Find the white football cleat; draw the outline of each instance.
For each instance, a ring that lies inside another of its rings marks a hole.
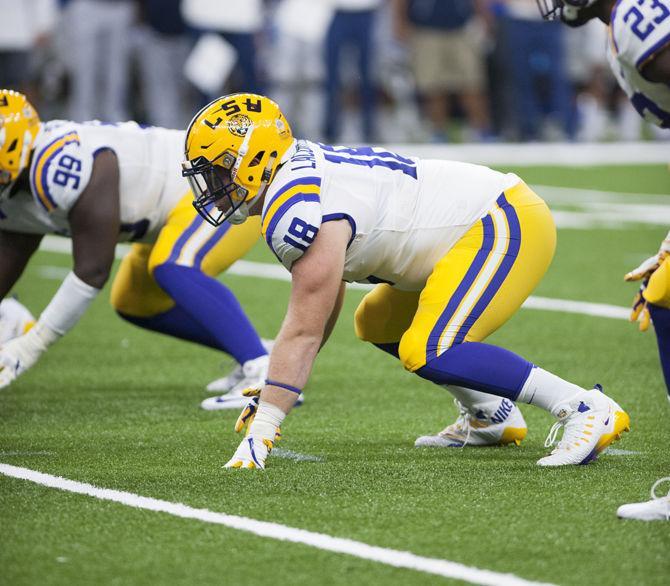
[[[218,378],[207,385],[205,390],[209,393],[228,393],[235,389],[241,388],[243,390],[257,385],[260,378],[264,382],[267,376],[270,359],[269,353],[274,343],[274,340],[263,340],[263,345],[268,352],[268,354],[247,361],[243,364],[238,364],[229,375],[222,378]]]
[[[519,445],[527,433],[527,426],[519,408],[511,400],[504,399],[492,403],[487,406],[467,408],[456,399],[453,400],[459,409],[459,415],[456,421],[437,434],[416,438],[415,447],[450,447],[506,445],[512,443]]]
[[[231,391],[243,382],[245,378],[244,365],[237,364],[231,372],[227,376],[214,380],[207,385],[205,391],[211,394],[216,393],[224,394]],[[274,344],[274,340],[265,339],[261,339],[261,342],[269,355]],[[248,364],[254,361],[248,361],[244,364]]]
[[[660,485],[667,482],[670,483],[670,477],[662,478],[655,482],[651,489],[651,500],[646,502],[625,504],[619,507],[617,511],[617,516],[624,519],[631,519],[645,521],[663,520],[670,521],[670,486],[667,495],[657,495],[656,490]]]
[[[201,402],[201,408],[207,410],[243,409],[249,402],[250,396],[243,393],[249,389],[253,389],[260,391],[264,386],[268,368],[269,360],[269,356],[263,356],[256,359],[246,362],[243,367],[244,376],[233,388],[226,393],[221,395],[208,398]],[[301,392],[294,406],[298,407],[302,405],[304,401],[304,396]]]
[[[249,397],[243,395],[241,390],[237,391],[231,391],[225,394],[218,396],[210,397],[202,401],[200,405],[202,409],[213,411],[215,410],[240,409],[244,408],[249,403]]]
[[[559,419],[552,427],[545,442],[545,447],[554,446],[559,429],[564,428],[563,436],[550,455],[540,459],[537,464],[541,466],[555,466],[587,464],[595,460],[599,454],[615,441],[619,439],[624,432],[630,430],[630,418],[617,403],[602,392],[601,388],[598,384],[595,389],[582,392],[569,402],[560,406]]]

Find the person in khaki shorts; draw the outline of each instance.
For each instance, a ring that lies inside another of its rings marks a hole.
[[[411,54],[416,84],[423,103],[424,113],[428,120],[433,140],[438,141],[447,140],[446,129],[449,119],[450,95],[458,95],[471,131],[465,137],[480,140],[490,137],[490,124],[487,100],[485,96],[484,61],[482,37],[477,30],[477,8],[474,0],[395,0],[394,12],[396,33],[399,39],[407,43]]]

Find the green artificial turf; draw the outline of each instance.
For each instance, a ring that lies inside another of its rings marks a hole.
[[[646,499],[653,480],[670,474],[668,407],[653,331],[642,334],[624,320],[524,309],[489,339],[582,386],[600,383],[632,416],[632,431],[613,447],[632,454],[606,455],[590,466],[546,470],[534,462],[547,452],[542,443],[553,420],[545,412],[523,405],[530,433],[520,448],[413,449],[415,436],[439,431],[457,415],[448,392],[403,371],[393,358],[354,338],[352,315],[364,292],[350,289],[337,329],[318,359],[302,406],[285,421],[281,449],[318,457],[321,461],[297,462],[271,455],[266,472],[227,471],[221,468],[240,441],[232,429],[238,411],[206,412],[198,408],[205,384],[222,373],[220,364],[231,361],[215,352],[134,328],[115,317],[103,292],[78,326],[43,357],[42,362],[0,393],[0,462],[124,491],[286,525],[555,584],[667,584],[670,573],[670,524],[617,520],[615,510],[622,503]],[[252,535],[222,527],[75,495],[0,475],[0,585],[179,584],[293,585],[298,584],[441,584],[448,579]],[[636,287],[622,282],[622,274],[655,250],[666,231],[660,226],[624,227],[613,229],[560,230],[556,260],[535,295],[626,306]],[[263,337],[273,337],[280,326],[289,292],[289,283],[228,274],[221,278],[238,296]],[[526,169],[518,172],[538,184],[625,191],[627,172],[577,169],[564,173]],[[37,312],[46,304],[59,282],[43,277],[43,266],[70,266],[68,256],[39,251],[16,289],[23,301]],[[669,191],[660,171],[638,191],[658,194]],[[274,259],[259,246],[246,259],[265,263]]]

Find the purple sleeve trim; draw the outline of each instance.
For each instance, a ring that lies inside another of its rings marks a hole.
[[[345,219],[349,222],[352,232],[351,237],[347,245],[347,249],[351,245],[356,235],[356,223],[354,219],[348,214],[344,213],[334,213],[332,214],[327,214],[322,217],[322,223],[344,219]]]
[[[275,386],[293,392],[297,394],[301,394],[302,390],[294,386],[279,382],[268,379],[266,379],[265,382],[266,385]]]
[[[291,197],[277,209],[268,226],[265,238],[267,243],[274,252],[272,244],[272,238],[277,225],[286,212],[295,204],[300,201],[320,203],[319,195],[315,194],[309,194],[297,193]]]

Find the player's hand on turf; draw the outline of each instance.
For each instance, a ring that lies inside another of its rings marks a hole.
[[[659,268],[660,262],[660,255],[658,254],[645,260],[637,267],[624,276],[624,281],[637,281],[648,278],[655,271]]]
[[[624,278],[627,281],[636,281],[649,278],[654,271],[659,268],[660,264],[666,257],[670,255],[670,233],[662,242],[657,254],[645,260],[637,267],[625,275]]]
[[[6,387],[25,371],[36,363],[42,352],[47,348],[40,348],[33,338],[30,333],[13,339],[0,346],[0,388]]]
[[[643,332],[647,330],[650,324],[651,319],[650,314],[644,294],[647,281],[643,282],[634,298],[630,318],[630,322],[639,322],[639,330]]]
[[[236,433],[242,432],[246,427],[246,434],[248,434],[252,423],[256,414],[260,397],[260,390],[252,388],[243,391],[244,396],[250,397],[250,401],[244,408],[238,417],[234,429]],[[281,430],[278,426],[275,431],[275,436],[273,442],[275,445],[281,438]]]
[[[27,308],[17,300],[10,297],[0,301],[0,345],[27,332],[35,324],[35,319]]]
[[[225,464],[224,468],[247,469],[265,469],[265,460],[274,446],[273,441],[256,434],[248,434],[242,441],[235,452],[232,458]]]

